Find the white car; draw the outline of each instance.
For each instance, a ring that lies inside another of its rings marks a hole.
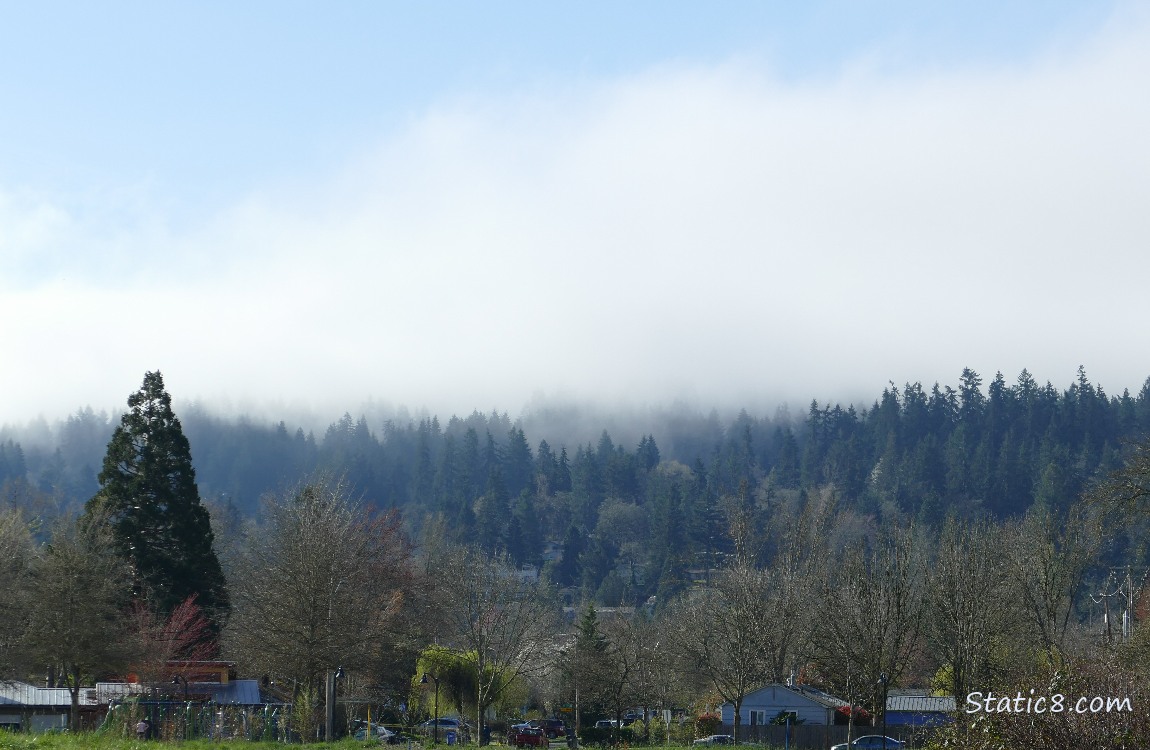
[[[849,743],[843,743],[832,746],[831,750],[884,750],[902,750],[905,746],[905,742],[892,738],[879,735],[867,735],[857,738]]]
[[[710,736],[694,740],[692,744],[696,746],[709,745],[731,745],[735,744],[733,735],[720,734],[710,735]]]
[[[398,741],[395,733],[388,729],[378,724],[372,724],[370,728],[371,732],[371,739],[378,742],[386,744],[394,744]],[[353,738],[359,741],[368,741],[368,727],[365,722],[360,724],[353,729]]]

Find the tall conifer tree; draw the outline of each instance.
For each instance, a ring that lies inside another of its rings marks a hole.
[[[107,518],[112,528],[117,552],[133,566],[135,595],[144,597],[160,612],[167,613],[194,594],[199,605],[218,618],[229,605],[223,572],[214,550],[209,514],[200,501],[188,441],[174,412],[160,372],[147,372],[140,390],[128,398],[128,409],[110,440],[99,477],[100,489],[87,505],[88,514]]]

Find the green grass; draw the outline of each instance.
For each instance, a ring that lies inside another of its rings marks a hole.
[[[247,750],[284,750],[284,743],[241,740],[214,741],[206,739],[162,741],[153,740],[145,741],[107,736],[95,733],[68,734],[64,733],[16,733],[0,732],[0,750],[157,750],[162,747],[174,750],[218,750],[224,747]],[[361,750],[366,747],[365,743],[347,740],[334,743],[310,743],[305,747],[316,750]]]
[[[203,739],[162,741],[158,740],[143,741],[94,733],[69,734],[65,733],[15,733],[0,731],[0,750],[162,750],[246,750],[284,750],[285,743],[277,742],[250,741],[242,739],[216,740]],[[293,746],[304,750],[362,750],[366,748],[406,750],[406,745],[388,746],[346,739],[338,742],[330,743],[319,742]],[[661,744],[649,746],[649,750],[661,750],[665,747],[680,750],[688,746],[673,743],[667,747]],[[566,750],[566,743],[552,743],[552,748]],[[413,747],[422,750],[433,747],[430,742],[425,746],[416,743]],[[441,743],[436,747],[440,750],[448,750],[448,745]],[[491,747],[508,747],[494,742]],[[755,750],[770,750],[759,745]],[[473,745],[462,747],[475,749]],[[590,750],[594,746],[585,746]]]

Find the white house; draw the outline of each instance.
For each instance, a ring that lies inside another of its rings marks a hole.
[[[809,725],[834,725],[836,712],[840,706],[846,706],[847,702],[811,687],[798,685],[790,686],[775,683],[766,685],[746,695],[742,703],[740,714],[740,726],[755,727],[770,723],[782,712],[789,712],[801,723]],[[734,705],[726,702],[721,707],[722,723],[728,727],[734,724]]]

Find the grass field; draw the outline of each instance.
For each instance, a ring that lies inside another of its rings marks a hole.
[[[220,750],[222,745],[242,746],[243,750],[283,750],[283,743],[236,740],[219,741],[205,740],[171,741],[144,741],[111,737],[95,733],[72,734],[56,733],[16,733],[0,732],[0,750],[154,750],[159,746],[179,746],[180,750]],[[349,740],[335,743],[313,743],[305,747],[319,750],[339,748],[343,750],[361,750],[366,744]]]

